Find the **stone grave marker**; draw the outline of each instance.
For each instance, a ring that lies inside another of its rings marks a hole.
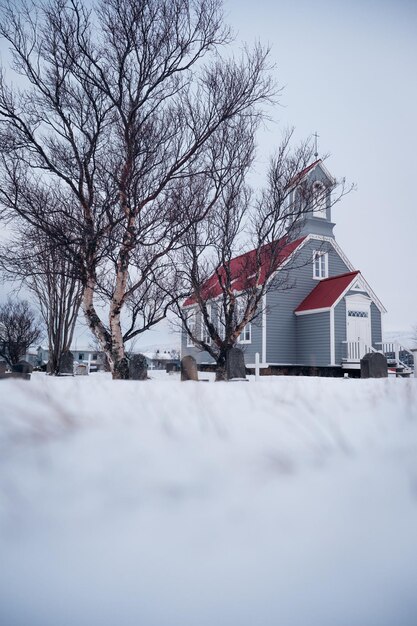
[[[146,380],[148,377],[148,373],[147,362],[146,357],[142,354],[133,354],[129,359],[129,374],[131,380]]]
[[[181,363],[181,381],[187,381],[191,380],[194,381],[198,381],[198,373],[196,361],[191,355],[187,355],[182,358]]]
[[[22,359],[16,364],[12,366],[12,372],[17,373],[24,374],[28,374],[32,373],[33,369],[33,366],[28,362]]]
[[[244,355],[241,349],[234,347],[228,352],[226,362],[226,372],[227,380],[236,379],[246,379],[246,370],[244,358]]]
[[[59,366],[59,371],[60,375],[74,375],[74,357],[71,351],[67,350],[67,351],[62,352],[60,359]]]
[[[86,364],[80,363],[76,363],[75,370],[74,374],[77,376],[87,376],[88,374],[88,367]]]
[[[375,352],[364,354],[364,357],[360,360],[361,374],[361,378],[384,378],[388,376],[388,371],[387,360],[385,356],[381,353]]]

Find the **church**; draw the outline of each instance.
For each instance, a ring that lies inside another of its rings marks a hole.
[[[292,255],[297,255],[297,266],[291,270],[293,287],[286,290],[271,290],[266,293],[262,314],[246,327],[240,338],[238,346],[243,350],[247,366],[254,365],[257,352],[264,367],[268,367],[271,373],[318,373],[322,375],[341,375],[350,370],[359,371],[361,358],[367,353],[374,351],[383,352],[392,360],[396,357],[399,366],[400,356],[391,354],[395,349],[382,343],[382,317],[386,310],[360,270],[354,267],[335,239],[331,210],[332,204],[330,195],[334,180],[320,158],[299,173],[293,192],[306,180],[313,185],[321,185],[328,190],[323,202],[307,215],[297,240],[290,245],[281,262],[282,268]],[[197,349],[183,331],[182,336],[182,356],[191,354],[202,368],[213,363],[210,355]],[[192,307],[192,299],[188,299],[183,306]]]

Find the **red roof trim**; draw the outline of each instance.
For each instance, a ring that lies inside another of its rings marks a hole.
[[[261,269],[259,278],[256,284],[254,275],[257,270],[256,249],[238,256],[231,260],[230,265],[230,272],[234,291],[238,293],[246,289],[256,287],[256,285],[262,285],[271,275],[267,271],[271,257],[271,243],[265,245],[260,249],[261,261]],[[219,268],[218,273],[213,273],[211,277],[205,282],[201,290],[202,297],[205,301],[216,298],[222,293],[221,280],[225,273],[223,268]],[[284,238],[277,242],[283,246],[279,251],[275,264],[277,269],[289,258],[307,237],[302,237],[294,241],[286,243]],[[183,303],[184,307],[192,305],[197,302],[195,295],[191,295]]]
[[[330,308],[350,285],[358,274],[360,274],[359,270],[321,280],[313,289],[294,311],[294,313],[299,313],[303,311],[307,311],[326,308]]]
[[[306,175],[308,173],[315,168],[318,164],[322,162],[322,159],[318,159],[311,164],[306,167],[294,176],[289,182],[287,186],[287,188],[289,188],[298,184]]]

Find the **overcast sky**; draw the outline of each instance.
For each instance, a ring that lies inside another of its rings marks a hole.
[[[384,316],[384,330],[407,330],[417,323],[417,213],[414,190],[416,174],[417,114],[417,0],[410,0],[225,0],[226,19],[237,32],[237,41],[260,41],[272,47],[271,58],[275,64],[274,75],[279,86],[284,87],[279,105],[272,112],[274,121],[259,136],[258,170],[261,175],[269,155],[278,144],[283,128],[295,125],[297,137],[303,138],[317,131],[319,135],[319,154],[331,154],[325,165],[336,178],[344,177],[358,188],[333,208],[336,239],[355,267],[361,271],[389,312]],[[140,344],[169,342],[166,332],[151,331],[141,340]]]
[[[227,0],[226,5],[230,23],[239,31],[239,38],[250,41],[256,38],[271,45],[277,82],[285,88],[280,99],[282,107],[274,109],[275,123],[260,138],[260,154],[267,156],[279,139],[281,126],[294,125],[300,138],[318,131],[320,154],[331,153],[326,165],[333,175],[356,183],[357,189],[333,208],[336,239],[356,268],[360,270],[388,310],[384,320],[385,330],[407,329],[417,323],[417,212],[415,196],[417,129],[417,2],[413,0],[300,0],[296,2],[288,0]]]
[[[259,137],[258,171],[261,175],[270,154],[279,141],[283,128],[294,125],[299,139],[319,132],[319,155],[330,154],[325,165],[336,178],[344,177],[356,186],[356,191],[347,196],[333,208],[336,239],[355,267],[360,270],[388,311],[383,320],[383,331],[407,331],[417,324],[417,211],[415,194],[417,134],[417,0],[225,0],[227,20],[237,32],[237,42],[258,40],[271,46],[271,58],[275,64],[274,75],[279,86],[284,87],[279,105],[272,112],[274,121]],[[155,330],[142,341],[156,340]]]

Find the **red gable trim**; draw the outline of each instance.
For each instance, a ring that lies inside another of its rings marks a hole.
[[[355,271],[321,280],[295,310],[294,313],[300,313],[306,311],[311,311],[319,309],[329,309],[349,286],[360,272],[359,271]]]
[[[233,285],[233,290],[237,293],[264,284],[266,280],[270,277],[270,264],[273,244],[265,244],[260,250],[261,262],[261,269],[259,279],[256,281],[254,274],[257,270],[257,249],[250,251],[231,260],[230,265],[230,272]],[[213,274],[204,284],[201,290],[201,295],[204,300],[214,299],[222,293],[221,281],[225,274],[224,268],[219,268],[218,272]],[[294,241],[286,243],[284,238],[278,242],[277,246],[282,246],[275,261],[275,270],[285,262],[307,237],[302,237]],[[197,302],[195,295],[191,295],[185,301],[183,306],[189,306]]]
[[[295,175],[289,182],[287,186],[287,188],[289,188],[295,186],[312,170],[323,160],[319,159],[318,159]]]

